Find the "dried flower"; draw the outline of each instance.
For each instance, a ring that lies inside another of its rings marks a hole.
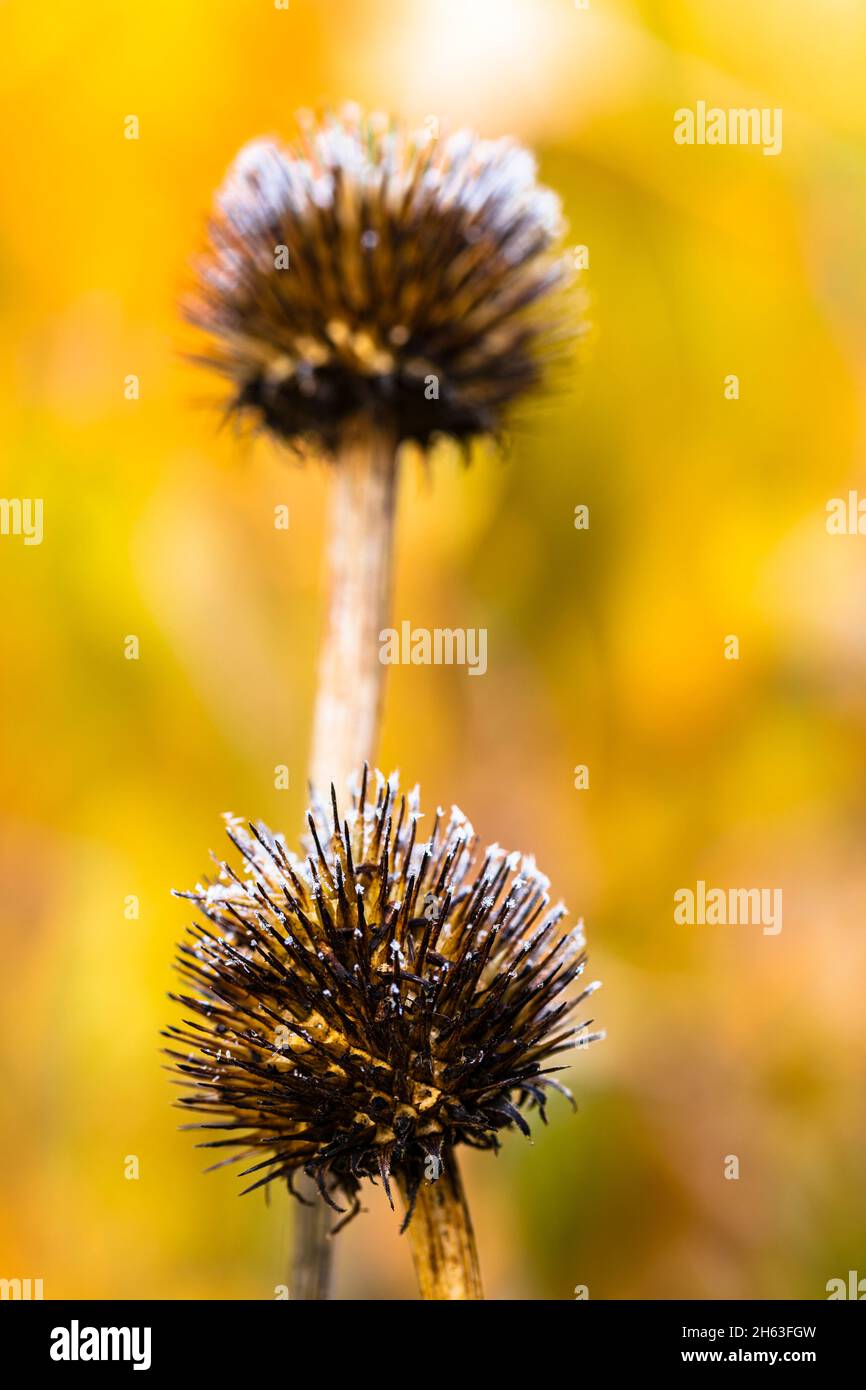
[[[199,1117],[189,1128],[222,1132],[201,1146],[238,1149],[225,1162],[251,1161],[243,1172],[252,1189],[306,1170],[331,1206],[342,1192],[355,1214],[361,1178],[381,1178],[390,1198],[390,1177],[394,1173],[408,1197],[408,1220],[422,1181],[437,1180],[457,1144],[498,1149],[502,1130],[529,1132],[527,1115],[536,1110],[544,1121],[548,1087],[569,1093],[552,1074],[561,1053],[604,1036],[572,1021],[573,1012],[598,986],[594,982],[574,996],[567,991],[586,966],[582,929],[563,930],[564,906],[549,907],[548,882],[529,859],[492,846],[482,853],[471,825],[457,809],[437,812],[427,840],[419,839],[419,791],[399,796],[396,778],[376,774],[375,796],[369,795],[367,770],[342,823],[332,787],[330,811],[315,801],[309,813],[308,857],[301,861],[265,826],[228,818],[228,836],[242,857],[242,873],[219,861],[216,878],[181,896],[195,902],[205,920],[180,948],[179,971],[192,992],[174,996],[193,1017],[168,1031],[173,1068],[189,1092],[180,1102]]]
[[[255,140],[240,151],[223,184],[211,228],[211,252],[201,266],[198,296],[186,307],[189,318],[212,337],[212,350],[201,357],[232,382],[231,406],[293,444],[311,438],[320,446],[335,450],[345,424],[360,414],[398,440],[426,442],[437,432],[462,440],[501,428],[503,409],[541,378],[543,350],[554,335],[537,303],[570,276],[564,259],[551,251],[561,229],[560,199],[537,183],[533,156],[509,139],[483,140],[464,130],[447,136],[407,132],[349,106],[340,115],[302,122],[298,143],[287,150],[272,139]]]

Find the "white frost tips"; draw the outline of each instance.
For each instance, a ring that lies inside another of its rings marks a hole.
[[[216,199],[218,206],[239,233],[247,234],[259,231],[282,213],[286,206],[290,184],[290,173],[287,159],[275,141],[266,138],[251,141],[241,149],[230,168]]]

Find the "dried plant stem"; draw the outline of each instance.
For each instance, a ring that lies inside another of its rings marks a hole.
[[[408,1230],[421,1297],[425,1300],[483,1300],[483,1293],[473,1228],[454,1152],[447,1155],[440,1178],[433,1183],[422,1182]],[[404,1179],[397,1175],[403,1198],[408,1207],[409,1197]]]
[[[387,432],[362,422],[346,435],[333,468],[328,540],[328,603],[320,663],[310,766],[310,782],[325,796],[332,782],[342,795],[348,777],[366,762],[374,766],[376,759],[385,668],[379,660],[380,632],[389,622],[394,520],[397,482],[395,438]],[[296,1208],[291,1293],[296,1300],[321,1300],[329,1298],[333,1246],[328,1236],[336,1215],[320,1197],[313,1181],[302,1178],[297,1187],[309,1205]]]
[[[296,1204],[293,1232],[293,1248],[290,1289],[292,1299],[300,1301],[321,1301],[329,1298],[332,1272],[332,1243],[329,1236],[333,1212],[319,1196],[314,1181],[301,1175],[294,1184],[307,1205]]]
[[[314,786],[325,796],[332,781],[342,795],[348,776],[366,762],[375,763],[385,669],[379,659],[380,632],[389,621],[394,517],[396,493],[395,441],[388,433],[360,425],[346,438],[333,471],[328,560],[330,588],[315,713],[310,777]]]

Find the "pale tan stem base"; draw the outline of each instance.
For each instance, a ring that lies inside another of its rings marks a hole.
[[[321,1199],[313,1180],[303,1176],[294,1183],[306,1201],[310,1203],[309,1208],[296,1204],[292,1259],[292,1281],[289,1287],[295,1300],[305,1302],[323,1300],[331,1295],[331,1267],[334,1248],[328,1235],[335,1214]]]
[[[473,1229],[456,1159],[451,1153],[446,1160],[440,1178],[434,1183],[422,1182],[407,1233],[410,1239],[421,1298],[425,1300],[483,1300],[483,1294]],[[397,1178],[404,1201],[408,1206],[408,1194],[405,1181]]]
[[[309,1205],[295,1204],[290,1292],[294,1301],[320,1301],[329,1299],[332,1271],[333,1245],[328,1235],[335,1215],[320,1197],[314,1181],[301,1174],[294,1184]]]
[[[327,803],[332,782],[344,807],[348,778],[366,763],[376,763],[385,668],[379,660],[380,632],[389,623],[394,520],[397,483],[395,439],[361,422],[345,439],[333,467],[328,538],[328,600],[319,671],[310,766],[310,781]],[[328,1234],[337,1216],[321,1199],[314,1182],[301,1175],[296,1186],[311,1206],[297,1206],[294,1231],[290,1293],[295,1300],[323,1300],[329,1298],[333,1247]]]

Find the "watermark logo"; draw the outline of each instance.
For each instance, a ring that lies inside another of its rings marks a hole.
[[[41,545],[43,538],[43,498],[0,498],[0,535],[22,537],[24,545]]]
[[[678,145],[752,145],[762,147],[764,156],[777,156],[782,150],[783,113],[781,108],[730,108],[708,107],[706,102],[699,100],[694,108],[681,108],[675,111],[673,138]]]
[[[429,1184],[438,1181],[441,1173],[441,1161],[437,1154],[430,1153],[425,1157],[424,1170],[425,1179]]]
[[[43,1282],[41,1278],[17,1278],[9,1279],[0,1277],[0,1301],[31,1301],[44,1299]]]
[[[866,497],[861,499],[856,490],[849,490],[846,498],[832,498],[827,501],[826,508],[827,513],[826,530],[830,535],[866,535]]]
[[[134,1370],[148,1370],[151,1365],[151,1345],[152,1329],[148,1327],[81,1327],[77,1319],[73,1319],[69,1327],[57,1326],[51,1332],[50,1358],[55,1361],[132,1361]]]
[[[384,665],[452,665],[467,666],[469,676],[485,675],[487,668],[487,630],[483,628],[475,629],[439,629],[413,628],[408,620],[403,620],[399,631],[390,627],[379,632],[380,647],[379,660]]]
[[[429,891],[425,894],[423,914],[425,920],[434,924],[438,923],[441,915],[438,897],[433,891]]]
[[[838,1277],[830,1279],[825,1286],[829,1300],[847,1299],[861,1301],[866,1300],[866,1278],[860,1278],[858,1272],[854,1270],[849,1270],[847,1282],[842,1278]]]
[[[782,929],[782,888],[708,888],[705,881],[699,879],[695,889],[681,888],[674,892],[674,920],[677,924],[692,925],[761,925],[763,935],[777,935]]]

